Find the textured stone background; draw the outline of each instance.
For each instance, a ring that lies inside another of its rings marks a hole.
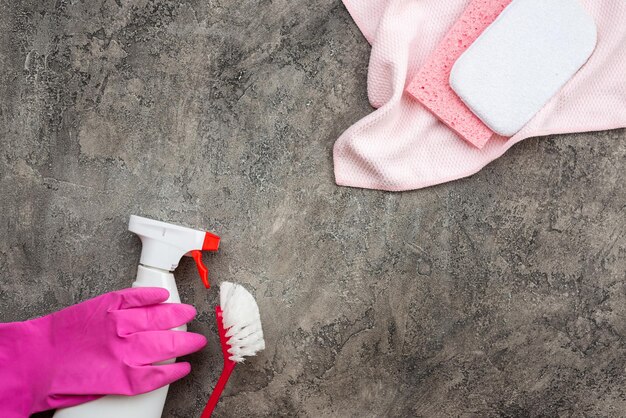
[[[332,181],[331,146],[343,130],[370,111],[365,88],[369,48],[339,0],[54,0],[2,0],[0,18],[0,269],[0,321],[28,319],[132,283],[141,245],[125,228],[131,213],[215,231],[223,237],[220,254],[205,257],[213,282],[236,281],[253,290],[261,307],[268,348],[263,354],[237,369],[215,415],[220,416],[423,416],[619,416],[626,410],[626,275],[626,132],[622,130],[528,140],[472,178],[420,191],[397,194],[336,187]],[[222,366],[212,311],[217,294],[204,290],[190,259],[177,270],[182,298],[198,307],[199,317],[189,328],[209,336],[210,346],[192,358],[193,374],[172,386],[164,417],[197,417]]]

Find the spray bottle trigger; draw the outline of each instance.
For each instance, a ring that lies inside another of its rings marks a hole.
[[[199,275],[203,282],[205,287],[208,289],[210,286],[208,279],[208,271],[207,267],[203,264],[202,259],[202,251],[198,250],[192,250],[191,255],[195,262],[198,270]]]

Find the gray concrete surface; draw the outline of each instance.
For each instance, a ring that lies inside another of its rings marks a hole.
[[[0,321],[17,321],[43,314],[132,283],[141,243],[125,229],[130,213],[215,231],[223,237],[220,253],[205,257],[214,283],[226,280],[242,283],[254,292],[261,307],[268,349],[236,370],[215,416],[383,417],[505,416],[623,416],[626,409],[626,276],[626,133],[622,130],[527,140],[474,177],[425,190],[396,194],[337,187],[332,180],[331,145],[342,131],[370,111],[365,88],[369,48],[339,0],[185,0],[2,1],[0,17],[0,269]],[[193,374],[172,386],[164,417],[197,417],[222,366],[214,322],[215,291],[205,292],[190,259],[177,270],[182,298],[198,307],[199,315],[189,328],[209,336],[209,347],[192,357]]]

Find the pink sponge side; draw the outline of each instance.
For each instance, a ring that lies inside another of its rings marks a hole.
[[[450,87],[449,82],[450,73],[454,63],[465,51],[513,0],[472,0],[468,6],[424,64],[419,70],[406,90],[423,104],[441,120],[466,140],[479,148],[483,147],[493,134],[493,131],[471,112]]]

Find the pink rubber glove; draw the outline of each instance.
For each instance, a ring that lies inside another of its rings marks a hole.
[[[190,372],[190,364],[185,362],[162,365],[152,365],[157,362],[193,353],[206,345],[206,339],[201,335],[169,329],[188,323],[196,315],[193,306],[181,304],[162,304],[169,296],[168,290],[158,288],[135,288],[108,293],[41,318],[23,322],[0,324],[0,414],[3,418],[26,417],[35,412],[77,405],[109,394],[134,395],[154,390],[181,378]]]

